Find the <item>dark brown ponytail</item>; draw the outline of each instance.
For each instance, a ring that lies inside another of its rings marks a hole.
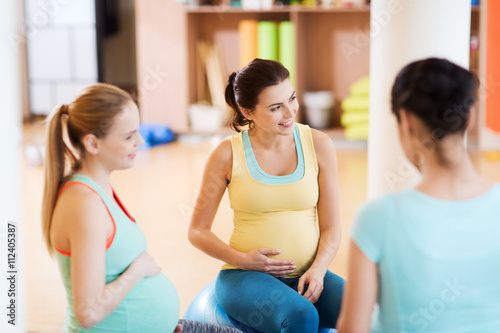
[[[252,121],[248,119],[243,115],[242,111],[238,105],[236,101],[235,93],[234,84],[235,79],[238,73],[234,72],[228,77],[228,84],[225,91],[225,98],[226,102],[233,110],[233,115],[230,121],[230,125],[236,132],[240,132],[242,127],[249,125],[251,126]]]

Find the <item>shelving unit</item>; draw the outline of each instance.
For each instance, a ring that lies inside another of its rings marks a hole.
[[[348,93],[348,87],[352,82],[369,73],[369,28],[370,10],[368,6],[345,8],[330,8],[326,9],[294,6],[275,7],[269,10],[247,10],[225,6],[202,6],[204,7],[187,8],[189,81],[189,103],[197,103],[196,88],[195,44],[198,39],[208,40],[218,46],[223,52],[227,74],[239,69],[239,48],[238,23],[242,20],[271,21],[290,21],[294,23],[296,30],[296,89],[299,99],[303,92],[308,91],[328,90],[334,92],[336,101],[333,117],[332,126],[339,127],[340,102]],[[361,47],[355,46],[355,38],[363,38],[367,42]],[[356,49],[356,54],[350,54],[342,49],[342,45],[351,50]],[[305,118],[300,119],[307,122]]]
[[[363,76],[369,74],[369,58],[370,46],[369,39],[370,6],[339,8],[288,6],[274,7],[268,10],[245,10],[227,5],[190,7],[157,0],[151,0],[152,4],[148,1],[149,6],[156,6],[155,11],[169,12],[169,17],[176,15],[177,31],[165,31],[168,40],[173,39],[177,41],[175,47],[176,57],[185,56],[185,63],[172,64],[170,74],[176,78],[179,97],[171,109],[166,102],[162,107],[162,112],[168,112],[168,116],[159,116],[151,109],[141,109],[151,119],[164,119],[176,132],[190,132],[187,117],[188,105],[198,101],[196,94],[196,42],[201,39],[210,41],[222,50],[227,75],[239,69],[239,42],[238,24],[241,20],[274,21],[293,21],[296,29],[296,90],[300,99],[305,91],[329,90],[334,92],[336,100],[331,127],[336,128],[340,127],[339,119],[341,112],[340,103],[348,94],[349,85]],[[473,7],[471,14],[471,34],[479,36],[479,7]],[[165,25],[165,20],[155,23],[151,21],[151,17],[147,17],[148,24]],[[471,68],[475,69],[479,67],[477,62],[479,57],[475,56]],[[477,130],[468,134],[471,139],[477,138]],[[188,92],[184,95],[181,91],[185,86]],[[136,5],[144,6],[140,1],[136,0]],[[138,40],[138,51],[142,47]],[[185,33],[181,31],[181,27],[185,27]],[[308,119],[301,118],[304,123]]]

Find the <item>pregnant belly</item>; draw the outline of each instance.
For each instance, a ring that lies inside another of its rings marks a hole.
[[[233,248],[244,253],[260,248],[266,248],[279,249],[281,254],[269,257],[278,259],[291,260],[295,262],[296,270],[287,277],[294,277],[302,275],[311,265],[316,255],[319,239],[319,235],[315,223],[315,216],[308,211],[298,215],[297,212],[283,212],[279,215],[273,214],[257,220],[245,218],[235,218],[235,227],[232,234],[229,245]],[[224,268],[236,268],[226,264]]]
[[[169,279],[164,274],[160,273],[152,277],[143,279],[133,288],[115,311],[107,318],[108,323],[114,323],[115,327],[123,327],[123,332],[173,332],[177,324],[179,317],[179,299],[175,288]]]

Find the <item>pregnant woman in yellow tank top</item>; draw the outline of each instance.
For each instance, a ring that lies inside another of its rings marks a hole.
[[[305,125],[296,124],[294,119],[299,107],[295,92],[289,80],[289,71],[276,61],[255,59],[244,68],[229,77],[225,99],[235,112],[231,124],[238,133],[220,143],[212,152],[206,165],[200,192],[195,207],[189,231],[189,239],[197,247],[206,253],[225,262],[216,282],[216,293],[219,303],[227,313],[241,322],[262,332],[317,332],[319,327],[334,328],[339,311],[344,280],[327,270],[340,245],[340,226],[338,210],[337,163],[334,145],[328,136]],[[213,220],[227,186],[234,215],[234,229],[228,246],[211,231]]]

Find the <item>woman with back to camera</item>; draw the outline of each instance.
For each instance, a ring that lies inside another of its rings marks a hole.
[[[392,88],[392,110],[398,120],[399,138],[406,156],[422,175],[422,180],[415,188],[389,194],[367,203],[359,210],[352,229],[348,275],[344,300],[339,321],[339,333],[351,333],[376,332],[500,332],[500,244],[498,240],[500,236],[500,186],[480,176],[473,167],[464,145],[464,134],[472,117],[478,82],[472,73],[444,59],[430,58],[411,63],[400,71]],[[375,303],[379,306],[374,315],[372,327],[370,323]]]
[[[201,187],[195,206],[189,230],[189,239],[197,247],[209,255],[225,262],[216,281],[216,296],[221,306],[228,314],[246,325],[263,332],[317,332],[319,327],[335,327],[342,295],[343,280],[327,269],[339,249],[340,237],[336,152],[332,142],[328,136],[307,126],[295,123],[294,119],[299,107],[294,90],[289,81],[289,72],[280,63],[270,60],[255,59],[244,68],[229,77],[225,99],[235,112],[231,125],[239,133],[221,142],[212,152],[206,164]],[[228,246],[210,230],[226,186],[234,213],[234,229]],[[319,222],[319,233],[315,223]],[[247,130],[241,131],[247,125]]]
[[[96,84],[86,88],[68,105],[61,105],[51,114],[47,146],[45,183],[42,213],[43,234],[50,253],[55,253],[66,290],[68,304],[64,328],[64,332],[180,332],[184,328],[183,332],[236,332],[236,330],[208,324],[185,321],[178,325],[179,301],[175,288],[146,251],[146,240],[134,219],[122,204],[110,183],[110,174],[114,171],[132,167],[138,148],[143,142],[138,130],[140,122],[138,108],[128,93],[114,86],[106,84]]]

